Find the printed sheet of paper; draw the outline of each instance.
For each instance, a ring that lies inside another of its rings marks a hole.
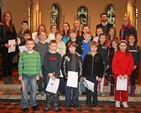
[[[83,82],[85,87],[92,91],[93,93],[94,91],[94,83],[88,80],[84,81],[86,82]]]
[[[116,90],[122,90],[127,91],[127,77],[125,80],[123,76],[121,80],[119,77],[117,77]]]
[[[15,39],[11,39],[13,40],[8,40],[8,44],[12,46],[8,48],[8,53],[15,52],[16,48],[14,45],[15,43]]]
[[[46,91],[53,93],[57,93],[58,87],[59,87],[60,79],[57,79],[57,77],[54,81],[52,78],[50,78],[47,86]]]
[[[67,86],[77,88],[78,86],[78,72],[70,71],[68,71],[68,77],[67,82]]]
[[[22,53],[22,52],[27,50],[26,46],[19,46],[20,53]]]

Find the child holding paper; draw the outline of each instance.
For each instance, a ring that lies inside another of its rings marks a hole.
[[[76,52],[76,43],[72,41],[70,41],[67,46],[68,46],[68,48],[69,52],[63,56],[63,69],[62,71],[64,76],[66,80],[65,95],[65,102],[66,106],[65,107],[67,108],[71,106],[72,103],[74,108],[78,108],[78,83],[77,81],[77,86],[75,87],[71,86],[67,86],[67,84],[69,77],[67,76],[70,76],[69,73],[70,72],[78,73],[76,74],[78,75],[76,79],[78,80],[78,77],[82,75],[82,63],[81,56],[77,53]],[[72,74],[71,76],[73,76]]]
[[[117,85],[117,79],[119,76],[119,79],[127,79],[127,83],[129,82],[129,78],[134,68],[134,63],[133,58],[130,52],[129,53],[129,48],[128,44],[125,40],[121,40],[118,45],[118,50],[115,54],[112,61],[112,70],[114,74],[114,78],[115,86]],[[128,103],[127,105],[128,97],[128,91],[126,90],[117,90],[116,86],[115,89],[115,107],[120,107],[120,101],[122,101],[122,104],[124,108],[128,108]]]
[[[56,52],[58,44],[56,40],[51,40],[49,44],[49,52],[46,53],[44,57],[44,65],[45,73],[47,80],[47,86],[50,78],[51,79],[56,80],[54,79],[59,78],[61,66],[61,56],[60,54]],[[54,111],[58,112],[57,111],[59,110],[58,105],[59,98],[58,96],[58,92],[56,93],[52,93],[47,91],[46,94],[46,108],[45,106],[44,111],[47,111],[51,109],[51,105],[53,102],[54,106]]]
[[[91,104],[91,96],[93,96],[93,105],[96,106],[98,105],[97,92],[97,86],[98,82],[100,82],[102,80],[104,69],[103,59],[101,55],[98,53],[97,52],[98,47],[98,43],[94,41],[93,40],[90,44],[90,50],[91,50],[85,57],[83,63],[83,79],[85,83],[87,79],[89,81],[93,83],[94,83],[94,92],[93,92],[87,88],[86,89],[86,105],[90,106]]]

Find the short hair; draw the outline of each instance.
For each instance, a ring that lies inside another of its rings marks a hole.
[[[85,34],[84,32],[84,37],[86,34],[91,35],[93,34],[89,31],[88,30]]]
[[[24,20],[20,23],[22,24],[25,23],[29,25],[28,21]]]
[[[100,18],[104,15],[108,16],[107,15],[107,13],[101,13],[100,16]]]
[[[74,33],[78,34],[78,33],[75,29],[71,29],[70,32],[70,33]]]
[[[31,36],[32,36],[30,30],[25,30],[23,34],[23,35],[28,34]]]
[[[63,36],[63,32],[59,30],[57,30],[57,32],[55,34],[55,39],[57,35],[60,34]]]
[[[95,41],[92,41],[90,44],[90,48],[92,46],[96,46],[98,49],[99,43]]]
[[[26,40],[26,44],[28,41],[33,41],[31,42],[35,43],[33,39],[31,38],[30,38]]]
[[[76,43],[74,41],[70,41],[67,45],[68,48],[71,47],[71,46],[76,47]]]
[[[53,40],[50,41],[49,45],[54,44],[58,45],[57,41],[53,39]]]

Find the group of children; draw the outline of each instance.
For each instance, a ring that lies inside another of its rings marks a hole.
[[[28,95],[27,97],[28,89],[29,84],[30,86],[30,105],[31,109],[36,110],[40,110],[36,103],[36,82],[37,80],[39,95],[46,94],[46,107],[43,109],[46,111],[50,110],[53,103],[54,107],[54,110],[57,111],[59,110],[58,106],[59,96],[58,92],[54,93],[48,92],[45,90],[48,84],[50,78],[54,80],[57,78],[60,78],[60,83],[59,92],[65,93],[65,108],[70,107],[72,104],[74,108],[78,108],[78,101],[79,85],[86,93],[86,105],[91,105],[97,106],[98,102],[97,95],[100,94],[104,96],[103,88],[104,84],[105,73],[107,72],[111,79],[111,90],[110,95],[114,95],[114,87],[116,86],[117,78],[118,77],[122,79],[122,77],[126,78],[131,81],[131,96],[135,96],[135,81],[136,69],[139,63],[140,56],[138,47],[135,42],[135,38],[134,35],[129,35],[128,41],[123,40],[119,41],[115,34],[115,29],[111,28],[109,31],[109,40],[105,33],[102,33],[102,29],[98,27],[97,32],[98,36],[95,38],[93,38],[88,26],[84,26],[83,31],[83,36],[78,38],[78,32],[74,29],[70,29],[69,36],[67,31],[63,30],[66,35],[64,38],[61,31],[55,31],[55,39],[50,38],[49,44],[47,41],[47,33],[44,31],[40,31],[37,35],[40,41],[35,44],[33,40],[29,31],[25,31],[23,35],[25,40],[18,46],[25,45],[27,49],[21,53],[19,52],[20,57],[19,58],[19,80],[21,80],[22,86],[22,94],[21,105],[24,112],[28,112]],[[128,91],[120,91],[115,89],[115,107],[120,107],[120,101],[122,101],[123,107],[128,107],[127,103],[128,99]],[[66,85],[68,78],[68,71],[77,72],[78,74],[78,81],[80,81],[80,85],[78,84],[76,88],[72,87]],[[90,91],[87,87],[85,91],[83,84],[86,80],[88,80],[94,83],[94,92]],[[64,23],[64,28],[67,29],[68,23]],[[42,77],[44,81],[44,86],[42,86]],[[90,102],[93,98],[93,103]],[[100,84],[100,87],[97,85]]]

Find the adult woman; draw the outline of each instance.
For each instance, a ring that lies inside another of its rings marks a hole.
[[[12,21],[12,16],[10,12],[9,11],[5,11],[7,12],[4,12],[2,19],[2,24],[4,28],[5,26],[5,31],[4,29],[2,33],[3,33],[6,35],[2,37],[2,42],[1,46],[2,50],[1,52],[2,56],[2,67],[4,80],[4,84],[8,84],[12,83],[12,62],[15,52],[16,51],[10,52],[8,51],[11,46],[12,48],[12,46],[16,48],[17,42],[16,35],[16,31]],[[15,42],[11,44],[10,42],[14,41],[12,42]]]

